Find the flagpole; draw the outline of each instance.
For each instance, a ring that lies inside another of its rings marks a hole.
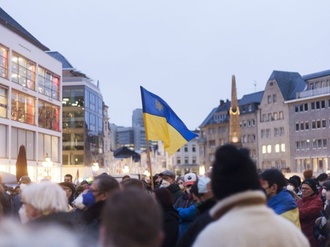
[[[145,115],[143,114],[144,123],[145,129],[146,141],[147,157],[147,163],[150,175],[151,185],[152,192],[154,189],[154,185],[152,169],[151,163],[150,152],[149,142],[147,128],[147,124],[145,120]]]

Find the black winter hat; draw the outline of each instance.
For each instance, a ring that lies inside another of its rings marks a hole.
[[[301,185],[306,184],[310,186],[316,195],[317,193],[318,195],[318,191],[315,180],[313,179],[307,179],[303,181]]]
[[[288,183],[289,183],[295,187],[296,188],[300,187],[299,186],[297,180],[291,177],[288,181]]]
[[[249,155],[248,149],[243,148],[239,149],[233,145],[229,144],[226,144],[217,149],[215,156],[215,160],[213,164],[212,173],[211,183],[214,196],[218,199],[222,199],[237,193],[249,190],[262,190],[255,164],[252,160]]]

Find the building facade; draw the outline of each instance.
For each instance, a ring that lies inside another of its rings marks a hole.
[[[0,124],[0,135],[1,139],[4,144],[0,151],[0,170],[15,174],[16,168],[15,166],[18,152],[20,145],[24,145],[26,149],[29,175],[33,181],[38,181],[46,176],[59,181],[61,176],[62,152],[62,92],[61,63],[46,53],[49,49],[41,43],[26,30],[7,14],[4,10],[0,8]]]
[[[85,74],[78,71],[72,66],[64,56],[57,52],[48,52],[49,55],[55,58],[62,63],[62,70],[63,94],[62,98],[63,120],[63,171],[77,176],[75,171],[79,170],[79,174],[83,174],[83,177],[87,177],[92,176],[91,168],[105,167],[105,163],[104,144],[108,142],[108,138],[109,132],[106,125],[109,119],[106,113],[108,107],[104,104],[102,95],[98,83],[96,83]]]
[[[240,112],[241,140],[242,146],[250,149],[251,156],[255,161],[258,169],[262,170],[270,168],[277,168],[285,172],[301,173],[307,169],[311,169],[317,174],[329,171],[329,148],[330,120],[329,116],[330,112],[330,70],[327,70],[303,76],[296,72],[273,71],[266,84],[264,91],[243,96],[239,102]],[[212,110],[208,117],[201,123],[200,154],[201,162],[207,167],[212,167],[215,147],[228,143],[228,124],[226,112],[228,107],[221,101],[220,106]],[[223,136],[219,133],[223,128]]]

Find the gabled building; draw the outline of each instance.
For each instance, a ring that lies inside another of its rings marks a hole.
[[[259,169],[266,169],[274,167],[280,169],[286,169],[290,168],[291,151],[290,148],[290,114],[288,105],[284,102],[294,99],[297,93],[303,90],[305,86],[305,82],[299,73],[293,72],[273,71],[265,87],[264,93],[259,108],[259,125],[258,127],[259,131],[258,150],[260,150],[259,157]]]

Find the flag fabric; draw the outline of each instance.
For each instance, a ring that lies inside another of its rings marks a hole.
[[[160,140],[164,142],[164,147],[167,152],[171,155],[173,154],[180,148],[189,141],[198,135],[190,131],[176,114],[164,100],[158,96],[148,91],[141,86],[141,93],[143,113],[145,126],[146,136],[146,140]]]

